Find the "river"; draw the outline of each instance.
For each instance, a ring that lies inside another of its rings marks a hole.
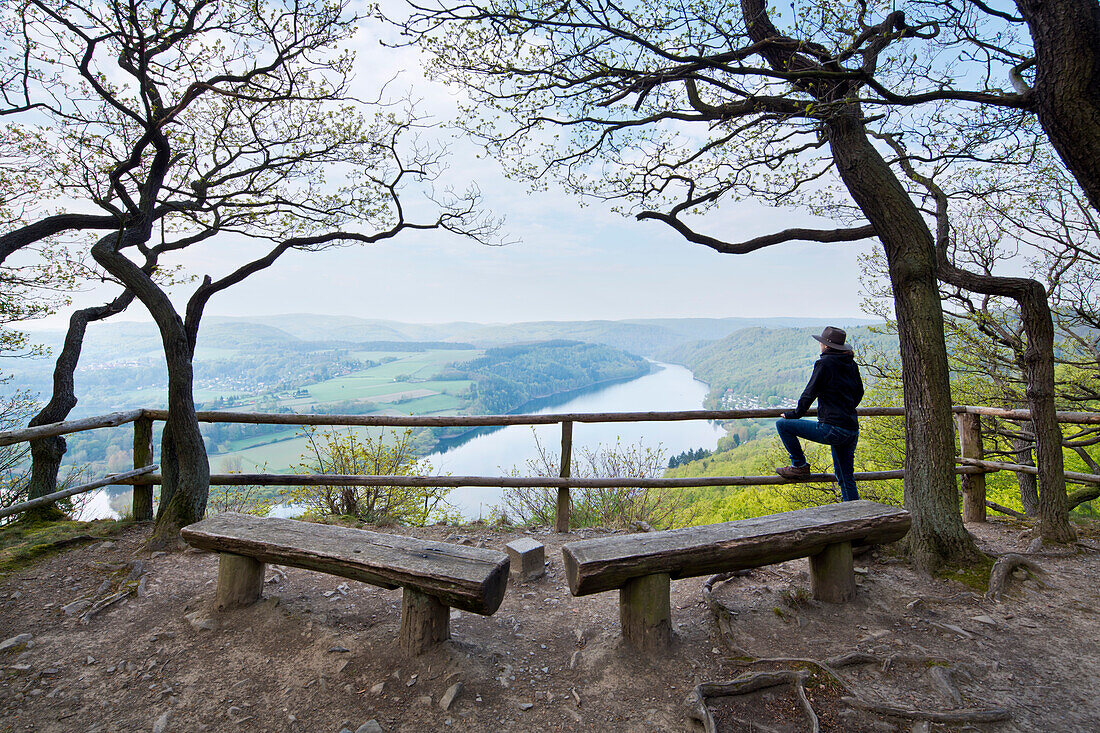
[[[596,388],[582,394],[542,400],[535,414],[676,411],[700,409],[708,390],[707,385],[695,379],[688,369],[677,365],[654,363],[654,371],[637,379]],[[509,474],[514,466],[524,475],[531,475],[526,466],[527,460],[537,457],[536,437],[547,451],[557,454],[560,450],[560,425],[512,426],[479,435],[448,450],[427,456],[434,474],[493,476]],[[625,446],[638,445],[663,450],[665,459],[684,451],[701,447],[713,450],[723,433],[719,426],[708,421],[675,421],[665,422],[588,424],[576,423],[573,429],[573,460],[586,448],[596,451],[599,446],[613,446],[618,440]],[[500,504],[502,489],[489,487],[459,487],[450,492],[447,500],[469,521],[486,515]],[[97,494],[92,501],[93,512],[85,511],[84,516],[112,516],[105,497]],[[273,510],[272,515],[293,516],[294,507],[280,506]]]
[[[689,370],[681,366],[655,363],[653,372],[637,379],[604,387],[536,410],[535,414],[552,413],[674,411],[700,409],[709,387],[694,378]],[[444,453],[435,453],[428,457],[434,473],[458,475],[505,475],[515,466],[525,475],[532,475],[526,469],[526,461],[537,456],[535,434],[545,450],[556,454],[560,452],[560,425],[541,426],[512,426],[479,436]],[[586,447],[595,450],[600,445],[611,446],[618,440],[625,446],[641,444],[651,448],[663,448],[666,459],[683,451],[701,447],[713,449],[724,432],[717,425],[708,421],[677,421],[669,422],[575,424],[573,430],[573,455],[578,457]],[[500,503],[501,489],[489,487],[459,487],[450,492],[447,500],[459,509],[466,519],[478,519]]]

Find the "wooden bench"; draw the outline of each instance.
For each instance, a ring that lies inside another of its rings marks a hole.
[[[562,547],[570,590],[575,597],[619,589],[622,635],[632,646],[642,649],[659,649],[671,642],[670,580],[750,568],[809,556],[812,592],[815,599],[828,602],[846,602],[855,594],[852,552],[852,544],[877,544],[899,540],[910,528],[909,512],[863,499],[726,523],[657,532],[614,536],[568,543]]]
[[[185,541],[195,547],[220,553],[216,606],[220,610],[249,605],[261,597],[266,562],[308,569],[354,579],[389,589],[403,587],[400,644],[407,653],[418,654],[449,638],[449,606],[488,616],[498,610],[506,591],[509,569],[509,557],[502,552],[336,526],[223,512],[186,527],[180,532]]]

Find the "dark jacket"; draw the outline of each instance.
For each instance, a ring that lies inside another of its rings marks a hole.
[[[805,414],[814,400],[818,400],[818,422],[852,430],[859,430],[855,409],[865,393],[858,368],[851,353],[826,350],[816,362],[810,379],[791,417],[798,418]]]

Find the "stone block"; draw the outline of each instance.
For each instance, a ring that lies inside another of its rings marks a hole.
[[[535,579],[543,575],[545,571],[545,548],[543,544],[529,537],[523,537],[507,544],[505,548],[510,560],[511,573],[516,579],[525,581]]]

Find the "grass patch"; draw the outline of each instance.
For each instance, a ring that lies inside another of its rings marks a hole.
[[[16,522],[0,528],[0,575],[5,575],[27,566],[40,559],[72,547],[97,541],[116,535],[132,524],[132,520],[98,520],[83,522],[65,520],[61,521],[29,524]]]
[[[992,557],[982,554],[980,559],[971,564],[961,565],[956,564],[947,566],[938,573],[937,577],[958,582],[974,591],[984,595],[988,590],[991,571],[995,561]]]

